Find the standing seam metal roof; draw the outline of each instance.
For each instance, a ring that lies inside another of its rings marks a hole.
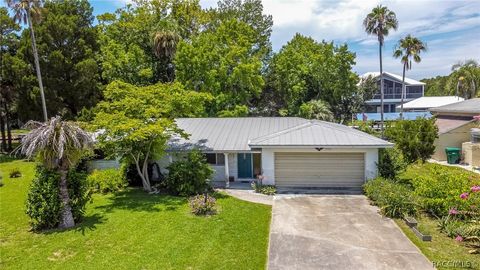
[[[177,137],[172,139],[169,143],[171,150],[185,150],[193,147],[197,147],[206,151],[250,151],[251,147],[272,145],[285,146],[368,146],[388,147],[392,144],[371,135],[343,125],[327,122],[315,120],[308,120],[296,117],[247,117],[243,118],[182,118],[176,119],[177,126],[190,135],[188,140],[182,139]]]

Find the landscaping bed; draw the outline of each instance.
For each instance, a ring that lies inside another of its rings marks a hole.
[[[128,269],[228,269],[234,266],[238,269],[264,269],[266,265],[269,228],[271,213],[271,206],[246,202],[224,195],[216,194],[218,213],[212,216],[196,216],[192,214],[186,198],[162,195],[150,195],[138,189],[129,188],[113,194],[94,194],[92,203],[88,204],[84,220],[72,229],[65,231],[54,230],[39,232],[30,231],[29,219],[25,213],[25,202],[29,185],[34,175],[34,163],[21,161],[0,163],[4,186],[0,187],[0,269],[97,269],[101,268]],[[17,168],[22,172],[22,177],[11,179],[7,174],[12,168]]]
[[[395,177],[390,179],[378,178],[369,182],[365,186],[365,193],[381,210],[382,214],[396,219],[397,223],[407,235],[424,253],[433,262],[445,262],[450,261],[464,262],[463,267],[442,264],[436,265],[440,269],[470,268],[464,266],[475,265],[470,269],[476,269],[480,268],[479,242],[480,238],[480,175],[458,168],[434,164],[417,162],[407,166],[406,170],[400,173]],[[421,232],[416,234],[406,223],[404,219],[412,216],[416,217],[418,221],[417,231]],[[424,242],[417,235],[432,235],[431,242]]]

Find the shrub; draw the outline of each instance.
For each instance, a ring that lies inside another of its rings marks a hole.
[[[216,203],[216,199],[212,196],[208,196],[208,194],[200,194],[202,195],[197,195],[190,198],[189,199],[189,204],[191,208],[192,213],[196,215],[209,215],[214,214],[216,213],[216,209],[215,207]]]
[[[88,183],[92,188],[94,192],[106,193],[111,192],[115,192],[123,189],[128,185],[126,178],[124,169],[123,165],[121,169],[114,169],[114,168],[102,170],[94,170],[87,178]]]
[[[21,177],[22,174],[21,173],[19,169],[18,168],[14,168],[10,170],[9,175],[10,178],[16,178]]]
[[[435,151],[434,141],[438,136],[438,128],[436,127],[434,118],[429,119],[419,118],[416,120],[405,120],[397,121],[387,126],[385,134],[388,139],[393,140],[398,147],[402,152],[405,159],[408,163],[412,163],[418,160],[422,160],[424,163]]]
[[[53,228],[57,226],[60,220],[61,210],[61,200],[59,196],[59,185],[60,177],[57,172],[48,170],[41,166],[37,167],[36,175],[31,184],[26,203],[26,214],[30,217],[32,228],[36,230]],[[86,180],[86,175],[73,170],[68,173],[67,180],[68,188],[70,199],[70,204],[75,222],[81,221],[85,211],[85,205],[90,199],[90,194]]]
[[[212,176],[214,171],[206,162],[204,155],[196,150],[188,153],[188,155],[184,159],[173,162],[167,168],[169,172],[165,180],[165,186],[172,194],[183,196],[188,196],[205,192],[207,189],[211,188],[209,184],[209,180]]]
[[[375,205],[379,206],[383,215],[394,218],[408,216],[415,216],[417,212],[417,200],[410,189],[398,183],[380,177],[369,181],[364,186],[365,194],[372,200]]]
[[[256,193],[260,193],[266,195],[272,195],[276,194],[276,187],[273,185],[263,185],[262,183],[253,181],[255,182],[252,182],[252,187]]]
[[[379,162],[377,165],[379,172],[380,176],[384,178],[393,180],[397,179],[398,174],[399,174],[405,170],[406,166],[403,156],[402,152],[398,148],[394,147],[395,148],[381,149],[379,151]]]
[[[459,211],[470,210],[471,205],[468,201],[461,198],[460,194],[469,191],[472,186],[480,183],[480,176],[460,169],[452,168],[436,164],[429,164],[423,167],[427,170],[419,175],[414,175],[410,181],[413,187],[415,195],[419,197],[422,208],[429,213],[439,217],[447,215],[450,209],[454,207]]]

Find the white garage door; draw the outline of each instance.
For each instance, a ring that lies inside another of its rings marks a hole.
[[[275,153],[275,184],[280,187],[360,187],[364,182],[364,153]]]

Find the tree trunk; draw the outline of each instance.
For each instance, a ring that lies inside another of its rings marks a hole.
[[[7,151],[11,151],[13,150],[12,143],[12,138],[10,120],[11,120],[10,117],[9,109],[7,104],[5,101],[4,105],[5,117],[5,121],[7,132]]]
[[[60,169],[59,174],[60,172],[60,196],[62,203],[61,218],[59,226],[60,229],[70,228],[74,226],[75,224],[70,204],[70,200],[68,192],[67,181],[67,174],[69,172],[65,169]]]
[[[3,115],[2,110],[0,110],[0,122],[1,140],[2,138],[1,146],[1,150],[5,152],[7,152],[7,146],[6,139],[5,128],[4,113]]]
[[[383,43],[379,42],[379,53],[380,73],[380,79],[381,103],[381,137],[384,138],[384,86],[383,73],[382,54],[382,44]]]
[[[400,119],[401,120],[403,120],[403,111],[404,95],[406,98],[406,92],[405,79],[406,65],[405,63],[403,67],[402,84],[401,101]]]
[[[47,122],[48,120],[45,97],[44,92],[43,83],[41,73],[38,56],[38,53],[36,45],[36,41],[33,26],[31,19],[30,12],[30,11],[27,7],[26,13],[27,11],[27,19],[30,31],[32,42],[32,48],[34,56],[34,60],[35,64],[37,77],[39,85],[41,98],[44,121]]]
[[[148,170],[145,169],[145,165],[140,166],[140,161],[139,157],[136,157],[132,154],[131,154],[134,160],[136,166],[137,172],[142,180],[142,184],[145,191],[150,192],[151,192],[151,187],[150,182],[148,178]],[[142,163],[145,164],[145,161]]]

